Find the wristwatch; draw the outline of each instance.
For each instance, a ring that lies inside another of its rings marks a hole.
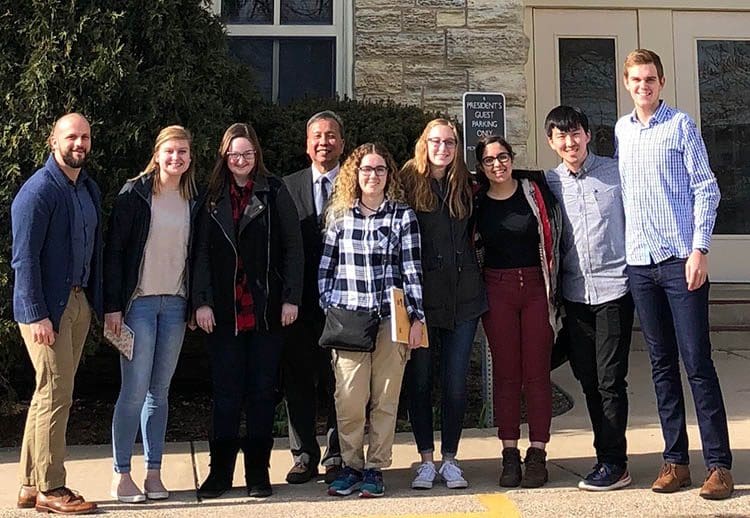
[[[709,252],[710,251],[706,248],[698,248],[695,250],[697,250],[703,255],[707,255]]]

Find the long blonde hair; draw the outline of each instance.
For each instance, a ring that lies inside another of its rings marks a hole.
[[[438,200],[430,185],[430,165],[428,155],[428,137],[432,129],[437,126],[445,126],[450,128],[456,141],[456,146],[453,161],[447,168],[446,175],[448,186],[447,204],[452,218],[462,219],[468,217],[472,209],[472,194],[470,182],[470,174],[465,164],[463,153],[463,147],[455,125],[448,120],[439,118],[433,120],[428,123],[416,143],[413,158],[406,162],[401,170],[407,201],[416,211],[429,212],[436,210]]]
[[[367,143],[361,145],[354,150],[341,167],[336,179],[330,202],[326,214],[326,221],[330,221],[340,214],[353,207],[362,194],[358,179],[358,169],[363,158],[369,154],[375,154],[383,158],[388,169],[385,190],[385,195],[389,200],[404,202],[404,194],[397,166],[392,156],[385,146],[379,143]]]
[[[181,195],[184,199],[189,200],[193,198],[197,191],[195,183],[195,161],[192,155],[192,135],[187,129],[179,125],[172,125],[164,128],[160,131],[156,138],[151,158],[147,165],[141,173],[131,180],[136,180],[153,173],[155,177],[152,184],[152,193],[157,196],[160,191],[158,155],[160,147],[169,140],[184,140],[188,142],[190,154],[190,164],[187,170],[180,178],[179,190]]]

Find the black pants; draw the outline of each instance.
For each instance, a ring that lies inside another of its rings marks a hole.
[[[241,416],[244,409],[246,417],[246,424],[248,441],[255,444],[265,444],[272,441],[279,364],[282,349],[281,338],[253,331],[240,332],[238,336],[234,336],[234,330],[217,327],[206,339],[211,365],[213,392],[212,440],[225,440],[236,439],[239,435]]]
[[[341,457],[334,400],[335,380],[331,364],[330,351],[318,346],[318,340],[322,332],[324,323],[322,314],[308,317],[302,313],[299,320],[285,329],[282,362],[282,386],[286,399],[287,411],[289,419],[289,437],[292,454],[296,457],[304,454],[309,456],[310,465],[316,466],[319,462],[324,465],[341,464]],[[323,459],[316,437],[316,418],[319,399],[325,402],[328,411],[327,424],[327,448]]]
[[[569,358],[574,375],[580,382],[585,396],[594,434],[594,444],[598,462],[623,465],[627,462],[625,434],[628,414],[627,377],[634,310],[633,299],[629,293],[622,297],[604,304],[592,305],[564,301],[567,317],[565,324],[568,328],[570,339]]]

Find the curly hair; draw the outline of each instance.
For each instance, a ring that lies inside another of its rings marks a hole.
[[[430,165],[428,155],[428,138],[431,131],[434,127],[443,126],[450,128],[456,141],[456,146],[453,161],[447,169],[448,194],[447,203],[451,216],[458,219],[463,219],[470,214],[472,206],[471,176],[465,164],[463,153],[463,147],[458,132],[454,124],[447,119],[437,118],[428,123],[417,141],[415,146],[414,157],[408,161],[401,170],[408,203],[417,211],[430,212],[436,209],[438,201],[437,197],[430,187]]]
[[[404,193],[398,169],[392,156],[385,146],[379,143],[365,143],[356,148],[349,156],[340,169],[335,181],[334,187],[326,213],[326,221],[330,221],[343,212],[352,208],[361,196],[362,192],[359,182],[358,169],[363,158],[369,154],[376,154],[383,158],[388,169],[385,188],[385,195],[387,199],[404,202]]]

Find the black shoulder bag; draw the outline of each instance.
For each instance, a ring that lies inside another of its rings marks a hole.
[[[353,310],[332,306],[327,309],[324,329],[318,343],[321,347],[356,352],[372,352],[375,348],[376,341],[381,319],[381,309],[385,285],[385,274],[390,261],[390,249],[387,245],[383,272],[384,276],[380,291],[377,309],[373,311]],[[388,243],[390,243],[390,235],[392,231],[394,215],[392,213],[388,236]]]

